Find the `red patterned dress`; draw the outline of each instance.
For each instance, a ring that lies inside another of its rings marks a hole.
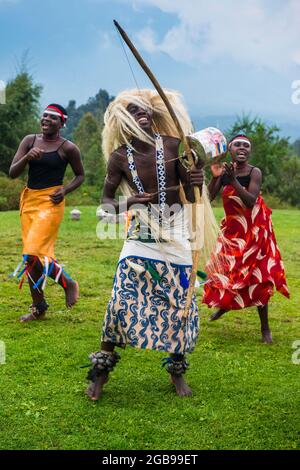
[[[225,310],[235,310],[253,306],[265,306],[274,292],[274,287],[285,296],[289,298],[289,292],[287,287],[284,268],[279,249],[277,245],[271,219],[271,210],[266,205],[260,194],[253,208],[246,207],[232,185],[228,184],[224,186],[222,194],[225,216],[221,223],[221,227],[225,242],[220,238],[217,243],[216,251],[207,266],[208,280],[204,288],[203,302],[209,306]],[[218,260],[223,268],[214,268],[213,260]]]

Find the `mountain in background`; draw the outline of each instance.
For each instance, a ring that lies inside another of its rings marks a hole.
[[[76,108],[76,100],[70,100],[68,105],[66,109],[68,114],[68,118],[67,127],[64,129],[63,134],[65,138],[72,140],[74,131],[79,123],[82,117],[87,113],[91,113],[97,120],[101,125],[103,122],[103,116],[105,111],[109,104],[115,97],[109,95],[107,91],[101,88],[98,93],[93,97],[89,98],[86,104],[83,104]]]
[[[87,113],[92,113],[100,124],[100,126],[103,122],[103,116],[106,109],[109,104],[114,98],[104,89],[100,89],[98,93],[94,97],[90,97],[86,103],[76,107],[76,100],[70,100],[67,108],[68,116],[68,122],[67,127],[64,131],[64,136],[72,141],[73,133],[82,117]],[[225,133],[235,124],[238,118],[238,115],[209,115],[205,116],[193,116],[192,120],[196,131],[210,126],[219,128],[221,130]],[[290,144],[300,139],[300,130],[299,126],[289,122],[280,122],[269,120],[264,120],[267,125],[276,125],[280,129],[278,134],[282,137],[290,138]]]

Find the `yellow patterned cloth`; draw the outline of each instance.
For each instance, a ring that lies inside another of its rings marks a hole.
[[[22,231],[23,251],[23,255],[34,255],[39,257],[43,263],[45,257],[55,260],[54,250],[54,246],[57,238],[59,227],[64,215],[64,210],[65,204],[64,200],[58,204],[54,204],[50,199],[50,195],[62,186],[56,186],[39,190],[30,189],[26,187],[21,194],[20,203],[20,211]]]

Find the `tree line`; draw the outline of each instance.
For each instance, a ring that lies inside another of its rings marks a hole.
[[[262,189],[266,196],[272,196],[272,201],[277,201],[300,207],[300,139],[293,143],[279,135],[279,128],[274,125],[270,126],[258,117],[243,116],[237,118],[233,127],[226,132],[227,138],[240,131],[245,131],[252,141],[253,147],[251,163],[261,169],[263,174],[263,185]],[[17,192],[18,184],[11,185],[7,177],[10,164],[20,142],[26,134],[36,133],[40,131],[39,121],[40,117],[40,100],[42,89],[41,85],[35,83],[33,78],[26,70],[22,70],[7,84],[6,93],[6,104],[0,106],[0,210],[14,209],[17,204],[18,198]],[[72,203],[98,203],[102,189],[105,175],[105,165],[101,148],[101,133],[103,126],[103,115],[108,105],[113,99],[106,90],[100,89],[98,93],[84,104],[77,107],[75,100],[71,100],[66,107],[69,116],[67,126],[63,132],[64,136],[79,146],[83,158],[86,175],[85,183],[77,194],[72,195]],[[13,198],[14,188],[16,193]]]

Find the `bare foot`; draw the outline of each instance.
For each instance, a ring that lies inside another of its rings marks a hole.
[[[266,344],[272,344],[273,340],[272,339],[272,334],[270,330],[265,330],[267,331],[262,331],[262,342]]]
[[[77,282],[72,280],[68,280],[66,288],[65,287],[66,305],[69,309],[70,308],[77,302],[79,295],[79,287]]]
[[[174,384],[177,395],[182,397],[185,396],[192,396],[192,391],[185,381],[182,376],[177,376],[170,374],[170,378],[172,383]]]
[[[226,311],[221,309],[218,310],[209,317],[209,321],[213,321],[218,320],[225,312],[226,314]]]
[[[104,374],[97,378],[95,382],[92,382],[86,390],[86,394],[89,396],[92,401],[97,401],[100,397],[102,394],[105,383],[107,383],[108,379],[108,374]]]
[[[20,322],[27,322],[37,320],[45,320],[45,313],[43,313],[37,316],[32,313],[28,314],[27,314],[20,317]]]

